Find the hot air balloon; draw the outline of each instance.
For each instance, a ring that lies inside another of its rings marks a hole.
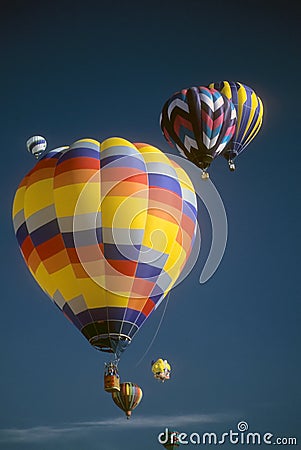
[[[205,172],[215,157],[221,154],[233,136],[235,131],[236,117],[236,112],[233,104],[229,101],[225,95],[214,89],[210,89],[206,87],[201,86],[185,89],[176,93],[168,99],[163,108],[160,119],[160,123],[162,131],[167,141],[171,144],[175,145],[179,152],[199,167]],[[203,179],[208,176],[203,172]]]
[[[138,406],[141,401],[143,394],[142,390],[137,384],[130,382],[121,383],[119,392],[117,391],[112,393],[112,398],[116,405],[125,412],[127,419],[131,418],[131,412]]]
[[[155,361],[152,361],[152,371],[155,379],[159,380],[159,381],[163,382],[170,379],[171,367],[167,360],[162,360],[164,359],[160,358]]]
[[[255,137],[261,128],[263,117],[263,105],[261,100],[251,88],[239,82],[227,81],[222,81],[220,82],[210,84],[208,87],[216,89],[226,96],[235,106],[237,117],[236,130],[233,138],[224,150],[223,154],[228,161],[229,167],[231,171],[235,170],[235,166],[234,159],[244,151],[244,150]]]
[[[25,262],[36,281],[53,302],[80,331],[92,346],[101,351],[114,354],[117,362],[151,312],[156,309],[175,283],[188,259],[193,245],[196,229],[197,204],[193,186],[185,172],[158,149],[147,144],[133,144],[123,138],[110,138],[101,143],[92,139],[82,139],[67,147],[63,147],[47,152],[21,182],[15,196],[13,208],[13,219],[16,236]]]
[[[37,135],[28,139],[26,143],[27,149],[33,156],[37,159],[43,154],[46,149],[47,145],[47,142],[45,138],[41,136]]]

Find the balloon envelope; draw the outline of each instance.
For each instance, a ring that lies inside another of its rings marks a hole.
[[[47,142],[45,138],[42,136],[37,135],[28,139],[26,143],[27,149],[29,152],[37,158],[45,151],[47,146]]]
[[[116,405],[126,413],[126,417],[129,419],[133,410],[138,406],[142,398],[143,394],[142,389],[138,385],[131,382],[120,383],[120,392],[114,391],[112,394],[112,398]]]
[[[160,123],[162,131],[165,137],[170,144],[174,144],[181,154],[186,157],[202,169],[206,169],[210,164],[225,148],[234,134],[236,119],[236,112],[232,103],[222,94],[216,90],[201,86],[185,89],[176,93],[168,99],[163,108],[160,119]]]
[[[121,138],[110,138],[101,143],[91,139],[83,139],[70,146],[52,150],[42,157],[22,181],[15,195],[13,210],[13,218],[16,235],[25,261],[34,278],[55,304],[82,333],[92,345],[101,350],[114,353],[119,357],[149,315],[160,303],[175,283],[189,257],[195,236],[197,207],[194,189],[186,173],[159,150],[147,144],[133,144]]]
[[[216,89],[226,96],[235,106],[237,117],[236,129],[232,140],[223,153],[227,159],[233,159],[240,154],[255,137],[261,128],[263,117],[263,105],[261,100],[251,88],[239,82],[227,81],[222,81],[220,82],[210,84],[209,87]]]

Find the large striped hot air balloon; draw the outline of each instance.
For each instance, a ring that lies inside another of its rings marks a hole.
[[[181,154],[190,160],[199,167],[204,170],[208,168],[214,158],[221,154],[231,139],[235,130],[236,116],[236,112],[234,107],[227,97],[216,90],[201,86],[185,89],[176,93],[167,100],[163,107],[160,119],[160,123],[163,134],[169,143],[175,145]]]
[[[113,353],[118,359],[145,321],[174,285],[189,257],[196,230],[196,198],[192,184],[184,171],[159,150],[147,144],[133,144],[121,138],[110,138],[101,143],[91,139],[82,139],[67,147],[63,147],[49,151],[23,179],[16,192],[13,208],[13,219],[16,236],[24,259],[33,277],[55,304],[96,349]]]
[[[230,170],[235,170],[234,159],[244,151],[244,150],[256,136],[262,126],[263,114],[263,104],[261,100],[251,88],[239,82],[227,81],[220,81],[222,82],[212,83],[208,87],[216,89],[226,96],[235,106],[237,117],[237,121],[235,133],[231,141],[224,150],[223,154],[228,161]]]

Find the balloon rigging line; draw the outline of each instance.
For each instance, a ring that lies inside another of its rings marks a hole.
[[[137,361],[136,367],[138,367],[145,357],[149,351],[153,344],[156,338],[162,323],[167,308],[169,297],[170,292],[169,292],[166,299],[164,310],[159,323],[156,331],[151,341],[146,350],[138,362]]]

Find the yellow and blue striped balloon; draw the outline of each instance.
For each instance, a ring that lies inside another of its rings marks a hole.
[[[212,83],[208,86],[217,90],[224,94],[234,105],[236,110],[237,120],[235,133],[230,143],[223,152],[223,155],[229,160],[234,160],[247,146],[255,137],[259,131],[262,125],[263,115],[263,104],[261,100],[254,91],[253,89],[239,82],[227,81],[220,81],[222,82]]]

